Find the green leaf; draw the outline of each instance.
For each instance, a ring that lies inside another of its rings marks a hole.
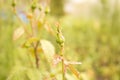
[[[35,37],[31,37],[33,38],[29,38],[23,45],[23,47],[27,48],[31,46],[31,44],[36,42],[40,40],[39,39]]]
[[[40,41],[42,49],[44,53],[47,58],[47,59],[52,60],[55,53],[55,49],[51,42],[50,42],[46,40],[42,40]]]

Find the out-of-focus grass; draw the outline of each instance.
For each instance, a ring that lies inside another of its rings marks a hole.
[[[114,28],[118,28],[119,24],[117,22],[117,26],[106,26],[102,25],[104,20],[103,21],[99,20],[99,21],[92,19],[85,21],[87,20],[81,20],[78,18],[66,17],[68,18],[63,18],[63,20],[60,20],[63,22],[64,26],[64,33],[67,41],[66,44],[66,54],[68,57],[68,58],[72,59],[73,57],[70,56],[74,56],[74,58],[74,59],[82,61],[83,64],[77,68],[83,72],[84,76],[85,74],[87,78],[88,76],[88,80],[91,80],[93,77],[93,80],[98,79],[102,79],[119,80],[119,57],[120,59],[119,53],[120,49],[119,44],[120,42],[119,31],[117,32],[117,30],[114,31]],[[118,34],[114,34],[115,31],[115,33],[119,33]],[[111,24],[110,21],[108,24]],[[107,23],[107,21],[105,22]]]

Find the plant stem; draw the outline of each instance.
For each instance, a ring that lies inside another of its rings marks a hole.
[[[57,29],[57,43],[59,44],[60,48],[60,54],[62,59],[61,63],[62,61],[62,76],[63,80],[65,80],[65,73],[64,69],[65,71],[64,64],[64,40],[65,42],[64,37],[62,34],[59,23],[56,23]]]
[[[38,41],[35,46],[34,48],[34,52],[36,61],[36,67],[38,70],[39,66],[39,57],[37,52],[38,44],[39,46],[39,41]]]
[[[64,67],[64,59],[62,59],[62,74],[63,80],[65,80],[65,76]]]
[[[64,65],[64,55],[63,54],[64,50],[64,46],[61,47],[61,51],[62,63],[62,76],[63,80],[65,80],[65,76]]]

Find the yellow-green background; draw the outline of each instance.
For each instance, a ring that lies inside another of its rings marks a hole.
[[[74,61],[79,61],[83,63],[80,65],[75,65],[76,68],[80,73],[83,80],[120,80],[120,1],[118,0],[98,0],[101,6],[95,5],[90,10],[88,6],[88,10],[91,12],[87,15],[79,14],[75,15],[71,15],[63,12],[63,4],[68,3],[66,2],[70,0],[51,0],[51,12],[48,17],[48,22],[51,22],[51,24],[54,28],[54,26],[51,21],[58,20],[59,20],[61,24],[63,33],[65,37],[65,55],[67,59]],[[17,78],[12,79],[15,80],[37,80],[37,78],[32,78],[38,76],[37,71],[35,70],[28,69],[27,72],[31,78],[30,79],[26,78],[25,73],[21,71],[23,70],[24,72],[24,68],[29,62],[29,60],[26,54],[26,51],[20,47],[21,42],[25,41],[21,39],[17,41],[13,41],[12,38],[13,32],[15,28],[20,26],[21,25],[13,13],[11,7],[11,0],[0,0],[0,80],[5,80],[11,75],[17,76]],[[30,4],[31,0],[16,0],[18,8],[18,10],[24,9],[24,10],[28,7],[30,7]],[[47,39],[51,41],[55,47],[57,52],[58,51],[58,47],[55,41],[55,37],[50,37],[52,36],[45,32],[43,36],[44,39]],[[40,71],[40,75],[43,76],[48,75],[48,72],[44,72],[44,67],[47,67],[45,60],[43,60],[42,64],[43,70]],[[71,72],[68,71],[69,75],[69,77],[73,76],[74,77]],[[69,80],[74,80],[77,78],[69,78]],[[76,6],[77,10],[82,9],[78,7],[77,7]],[[39,76],[40,78],[38,79],[42,80],[42,77]],[[113,1],[112,3],[111,5],[111,1]],[[87,5],[89,4],[85,4],[83,5]],[[15,75],[14,71],[16,71]],[[57,80],[61,80],[60,78]]]

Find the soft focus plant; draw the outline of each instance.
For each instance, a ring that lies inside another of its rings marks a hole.
[[[15,73],[14,70],[13,70],[8,78],[8,80],[12,80],[16,79],[15,77],[20,74],[24,76],[23,79],[27,80],[25,79],[29,78],[27,79],[34,80],[40,80],[40,79],[38,75],[38,79],[36,78],[32,78],[30,75],[30,73],[25,73],[31,71],[32,69],[35,70],[35,73],[34,72],[31,74],[35,74],[37,72],[39,72],[36,74],[41,75],[40,74],[43,68],[41,67],[44,66],[40,64],[41,62],[49,68],[50,72],[46,70],[45,72],[49,74],[41,77],[43,78],[41,79],[45,80],[59,80],[56,73],[52,72],[55,69],[51,68],[55,65],[58,66],[60,62],[61,64],[61,68],[60,70],[56,68],[55,66],[57,74],[60,71],[62,75],[62,80],[66,80],[66,72],[67,68],[80,80],[79,73],[73,66],[75,64],[82,64],[79,62],[69,61],[65,58],[64,53],[64,44],[65,40],[61,30],[61,27],[59,23],[55,23],[57,24],[55,25],[57,29],[56,37],[56,41],[60,47],[59,54],[55,54],[55,49],[53,45],[50,41],[46,40],[41,37],[42,35],[42,31],[44,27],[48,32],[48,33],[52,35],[49,36],[55,36],[55,34],[53,30],[49,25],[49,22],[48,22],[46,17],[50,10],[48,6],[49,5],[43,6],[36,0],[35,1],[33,0],[31,4],[30,9],[26,12],[27,11],[22,11],[22,12],[26,17],[28,21],[27,24],[21,19],[18,12],[17,11],[17,4],[15,0],[13,0],[12,4],[12,8],[14,13],[19,21],[21,25],[14,30],[13,35],[13,40],[16,41],[22,37],[23,35],[24,37],[24,41],[21,47],[26,49],[28,53],[32,53],[27,55],[29,56],[27,57],[31,57],[31,55],[33,59],[32,59],[33,61],[30,60],[29,63],[32,65],[29,67],[22,67],[22,69],[20,68],[21,73],[19,74],[18,74],[17,69]],[[41,55],[42,53],[44,57],[42,58],[41,59]],[[25,78],[26,76],[27,78]],[[31,25],[28,25],[29,24]],[[45,62],[47,63],[44,63]]]

